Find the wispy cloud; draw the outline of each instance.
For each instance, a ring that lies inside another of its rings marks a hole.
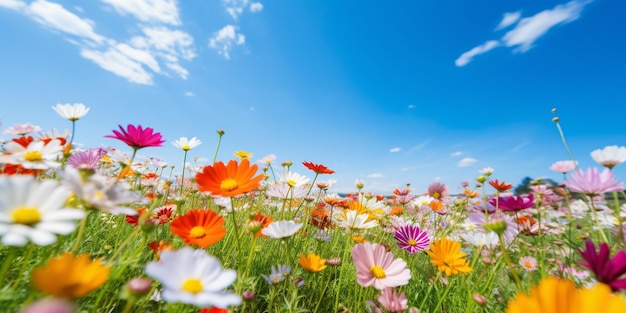
[[[381,173],[373,173],[366,176],[369,178],[384,178],[385,176]]]
[[[246,8],[249,8],[250,12],[255,13],[262,11],[263,7],[263,4],[259,2],[251,2],[248,0],[222,0],[222,4],[225,9],[230,16],[236,21],[243,13]]]
[[[468,167],[476,163],[478,160],[473,158],[468,157],[461,159],[457,164],[457,165],[459,168]]]
[[[516,152],[523,148],[524,147],[532,143],[532,141],[526,141],[516,146],[512,149],[512,152]]]
[[[259,2],[254,2],[250,4],[250,10],[252,13],[256,13],[262,11],[263,9],[263,4]]]
[[[509,26],[513,24],[518,21],[521,17],[521,11],[516,11],[518,12],[506,13],[504,14],[502,19],[501,21],[495,29],[496,30],[500,30]]]
[[[173,25],[180,25],[181,23],[178,12],[178,9],[175,0],[101,0],[104,2],[112,6],[122,15],[129,14],[143,22],[155,22]]]
[[[461,156],[463,153],[460,151],[454,151],[456,152],[452,152],[450,155],[450,156],[455,157]]]
[[[413,153],[414,152],[422,149],[426,146],[431,142],[431,140],[427,140],[415,146],[411,147],[411,150],[410,148],[409,153]]]
[[[188,91],[183,94],[188,97],[192,97],[195,96],[195,93],[191,92],[192,91]]]
[[[180,59],[191,60],[196,56],[193,45],[193,38],[188,34],[180,30],[172,29],[165,25],[159,24],[180,25],[178,10],[175,0],[101,0],[115,8],[117,12],[123,15],[130,14],[142,22],[151,22],[150,26],[139,25],[144,35],[135,36],[124,42],[112,38],[108,38],[96,32],[96,24],[88,18],[81,17],[83,10],[74,8],[78,13],[74,13],[57,3],[44,0],[36,0],[27,5],[23,2],[14,0],[0,0],[0,5],[20,11],[45,27],[60,34],[69,42],[79,47],[81,56],[93,62],[105,70],[124,78],[133,83],[148,85],[153,84],[153,74],[168,74],[163,68],[168,69],[185,80],[190,73],[180,64]]]
[[[500,30],[515,24],[515,27],[507,32],[498,40],[489,40],[465,52],[455,60],[455,64],[460,67],[467,65],[476,56],[487,52],[497,47],[502,46],[513,48],[513,52],[525,52],[532,48],[536,41],[551,29],[559,25],[566,24],[579,18],[584,7],[592,1],[590,0],[575,0],[564,4],[558,5],[551,9],[544,10],[530,17],[522,18],[519,12],[505,14],[496,30]]]
[[[401,148],[399,147],[393,147],[395,148],[391,148],[389,151],[389,152],[394,153],[401,151]]]
[[[223,55],[225,59],[230,59],[230,52],[234,46],[241,45],[245,45],[245,36],[242,34],[237,32],[237,27],[231,25],[227,25],[213,35],[213,37],[209,39],[209,47],[213,49],[217,50],[218,54]]]

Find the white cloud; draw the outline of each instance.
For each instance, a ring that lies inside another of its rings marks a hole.
[[[431,140],[427,140],[427,141],[421,143],[417,145],[412,147],[409,151],[409,153],[413,153],[414,152],[422,149],[426,146],[431,142]]]
[[[175,0],[101,0],[104,2],[112,6],[121,14],[130,14],[134,16],[142,22],[156,22],[173,25],[181,25],[177,5]]]
[[[259,2],[254,2],[252,3],[251,3],[249,8],[252,13],[256,13],[262,11],[263,9],[263,4]]]
[[[408,109],[414,109],[416,106],[412,104],[410,104],[409,106],[408,104]]]
[[[4,7],[15,10],[19,10],[25,7],[26,5],[23,1],[17,0],[0,0],[0,7]]]
[[[504,14],[502,19],[498,26],[497,26],[495,30],[500,30],[509,26],[513,24],[519,20],[521,16],[521,11],[516,11],[518,12],[506,13]]]
[[[532,143],[531,141],[526,141],[516,146],[512,149],[512,152],[516,152],[523,148],[524,147]]]
[[[102,51],[85,49],[81,50],[81,56],[94,62],[104,69],[124,78],[131,82],[140,84],[149,85],[153,84],[152,75],[145,70],[139,62],[133,60],[120,51],[110,46],[106,51]]]
[[[455,62],[456,66],[462,67],[471,62],[472,58],[480,54],[482,54],[496,47],[503,45],[507,47],[513,47],[515,52],[525,52],[532,48],[535,41],[556,26],[570,22],[579,18],[584,6],[591,2],[590,0],[575,0],[564,4],[555,6],[554,8],[542,11],[530,17],[521,18],[514,15],[507,18],[506,13],[497,29],[501,29],[500,25],[507,27],[517,22],[516,26],[511,30],[505,33],[500,40],[490,40],[463,53]]]
[[[147,27],[142,29],[145,34],[149,44],[156,49],[173,56],[180,56],[184,59],[188,60],[193,59],[196,55],[193,46],[193,38],[185,32],[178,30],[172,30],[166,27]]]
[[[190,97],[195,96],[195,93],[188,91],[184,93],[185,96]]]
[[[93,27],[94,23],[88,19],[84,19],[67,10],[61,5],[43,0],[38,0],[31,3],[26,9],[26,13],[32,17],[36,21],[43,25],[55,30],[80,37],[86,39],[91,40],[96,43],[102,43],[105,38],[97,34],[96,34]]]
[[[460,151],[456,151],[454,152],[453,152],[449,155],[453,157],[461,156],[463,153]]]
[[[235,20],[237,20],[239,16],[243,13],[244,9],[248,6],[249,0],[222,0],[222,4],[225,8],[228,14]]]
[[[499,46],[500,42],[496,40],[490,40],[465,52],[455,60],[455,64],[460,67],[464,66],[470,62],[476,55],[482,54],[490,50]]]
[[[457,164],[457,166],[461,168],[463,167],[467,167],[472,165],[476,163],[478,160],[473,158],[468,157],[461,159]]]
[[[209,47],[217,50],[218,54],[223,55],[225,59],[230,59],[230,52],[233,48],[233,46],[245,44],[245,37],[242,33],[237,33],[237,27],[230,25],[226,25],[221,29],[217,32],[214,35],[209,41]]]
[[[397,147],[393,147],[395,148],[391,148],[389,151],[389,152],[394,153],[401,151],[401,148]]]
[[[369,178],[382,178],[385,176],[381,173],[373,173],[366,176]]]

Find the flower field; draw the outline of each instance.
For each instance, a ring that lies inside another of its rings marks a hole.
[[[434,181],[426,190],[396,189],[383,196],[369,193],[364,183],[356,180],[353,192],[341,195],[333,191],[332,168],[302,159],[308,173],[293,172],[291,161],[278,161],[272,154],[256,160],[250,152],[237,151],[231,160],[216,160],[225,131],[217,130],[218,143],[212,165],[185,169],[174,178],[168,165],[155,159],[136,162],[137,152],[147,153],[166,144],[158,130],[138,125],[119,126],[104,137],[127,144],[127,151],[99,148],[76,149],[71,145],[76,126],[90,109],[81,104],[55,105],[54,110],[72,124],[72,132],[44,131],[31,124],[13,125],[2,130],[13,138],[1,146],[0,165],[0,312],[449,312],[626,312],[626,226],[626,205],[617,200],[624,195],[624,184],[615,180],[612,169],[626,161],[626,147],[610,146],[590,152],[598,167],[579,169],[576,160],[556,161],[551,169],[564,177],[556,186],[535,180],[526,194],[514,194],[511,182],[500,181],[492,168],[483,168],[474,182],[460,182],[464,192],[452,196],[447,185]],[[186,165],[188,152],[203,143],[196,138],[183,137],[170,143],[181,150],[181,162]]]

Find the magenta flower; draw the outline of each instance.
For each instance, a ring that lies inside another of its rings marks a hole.
[[[430,239],[427,232],[420,229],[417,225],[408,224],[400,227],[395,233],[394,237],[397,241],[398,247],[412,254],[425,250],[428,246],[430,242]]]
[[[507,196],[495,198],[491,198],[489,201],[490,204],[496,206],[500,209],[504,211],[518,211],[532,207],[534,204],[534,198],[533,194],[530,194],[526,196]]]
[[[113,130],[114,135],[108,135],[104,137],[109,138],[117,139],[124,142],[129,146],[136,150],[146,147],[160,147],[166,141],[162,139],[161,133],[154,133],[153,128],[148,127],[144,129],[141,125],[136,127],[129,124],[125,130],[121,125],[118,125],[121,132]]]
[[[620,191],[624,189],[624,185],[622,183],[618,183],[614,178],[613,173],[610,169],[606,168],[599,174],[597,168],[593,167],[594,168],[588,168],[586,172],[582,170],[578,170],[571,175],[569,179],[564,182],[567,187],[572,191],[582,193],[591,197],[603,194],[604,193],[614,191]]]
[[[626,252],[622,250],[617,253],[611,260],[610,255],[610,247],[605,243],[601,243],[598,252],[592,240],[585,241],[586,251],[579,249],[579,251],[586,262],[579,262],[580,265],[592,271],[598,281],[609,285],[612,289],[614,291],[626,290],[626,277],[621,277],[626,274]]]
[[[101,148],[93,148],[85,151],[81,151],[76,153],[69,157],[68,162],[72,166],[77,169],[95,170],[97,168],[100,161],[103,156],[106,155],[106,151]]]
[[[411,273],[407,266],[406,262],[401,259],[394,259],[392,252],[387,252],[385,246],[377,244],[366,243],[355,245],[352,250],[352,255],[353,261],[357,270],[357,280],[358,284],[364,287],[373,286],[378,290],[382,290],[388,287],[395,287],[407,284],[411,277]]]

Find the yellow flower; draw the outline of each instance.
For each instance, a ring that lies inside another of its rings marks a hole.
[[[42,293],[57,297],[77,299],[83,297],[96,289],[106,282],[111,267],[103,265],[101,259],[97,259],[93,261],[89,262],[89,255],[83,254],[76,257],[70,253],[64,253],[49,260],[45,265],[35,269],[32,275],[32,282],[34,287]]]
[[[307,255],[306,256],[302,253],[299,259],[299,264],[306,270],[312,272],[318,272],[326,268],[328,266],[324,263],[326,263],[326,259],[322,259],[319,255],[312,253],[311,253]]]
[[[234,156],[240,158],[240,160],[248,159],[252,157],[253,157],[253,153],[240,150],[234,153]]]
[[[604,284],[600,283],[591,288],[586,288],[577,290],[575,284],[570,280],[553,277],[549,277],[542,280],[539,285],[532,288],[530,295],[520,292],[515,299],[509,302],[506,313],[526,313],[531,312],[554,313],[593,313],[597,312],[608,313],[621,313],[626,312],[626,302],[618,296],[611,293],[610,287]]]
[[[472,271],[472,269],[469,265],[469,261],[465,259],[466,253],[460,251],[461,246],[459,242],[453,241],[444,237],[440,240],[437,240],[430,244],[430,250],[425,252],[431,257],[431,263],[437,266],[439,271],[444,272],[449,276],[456,275],[460,273],[468,273]]]

